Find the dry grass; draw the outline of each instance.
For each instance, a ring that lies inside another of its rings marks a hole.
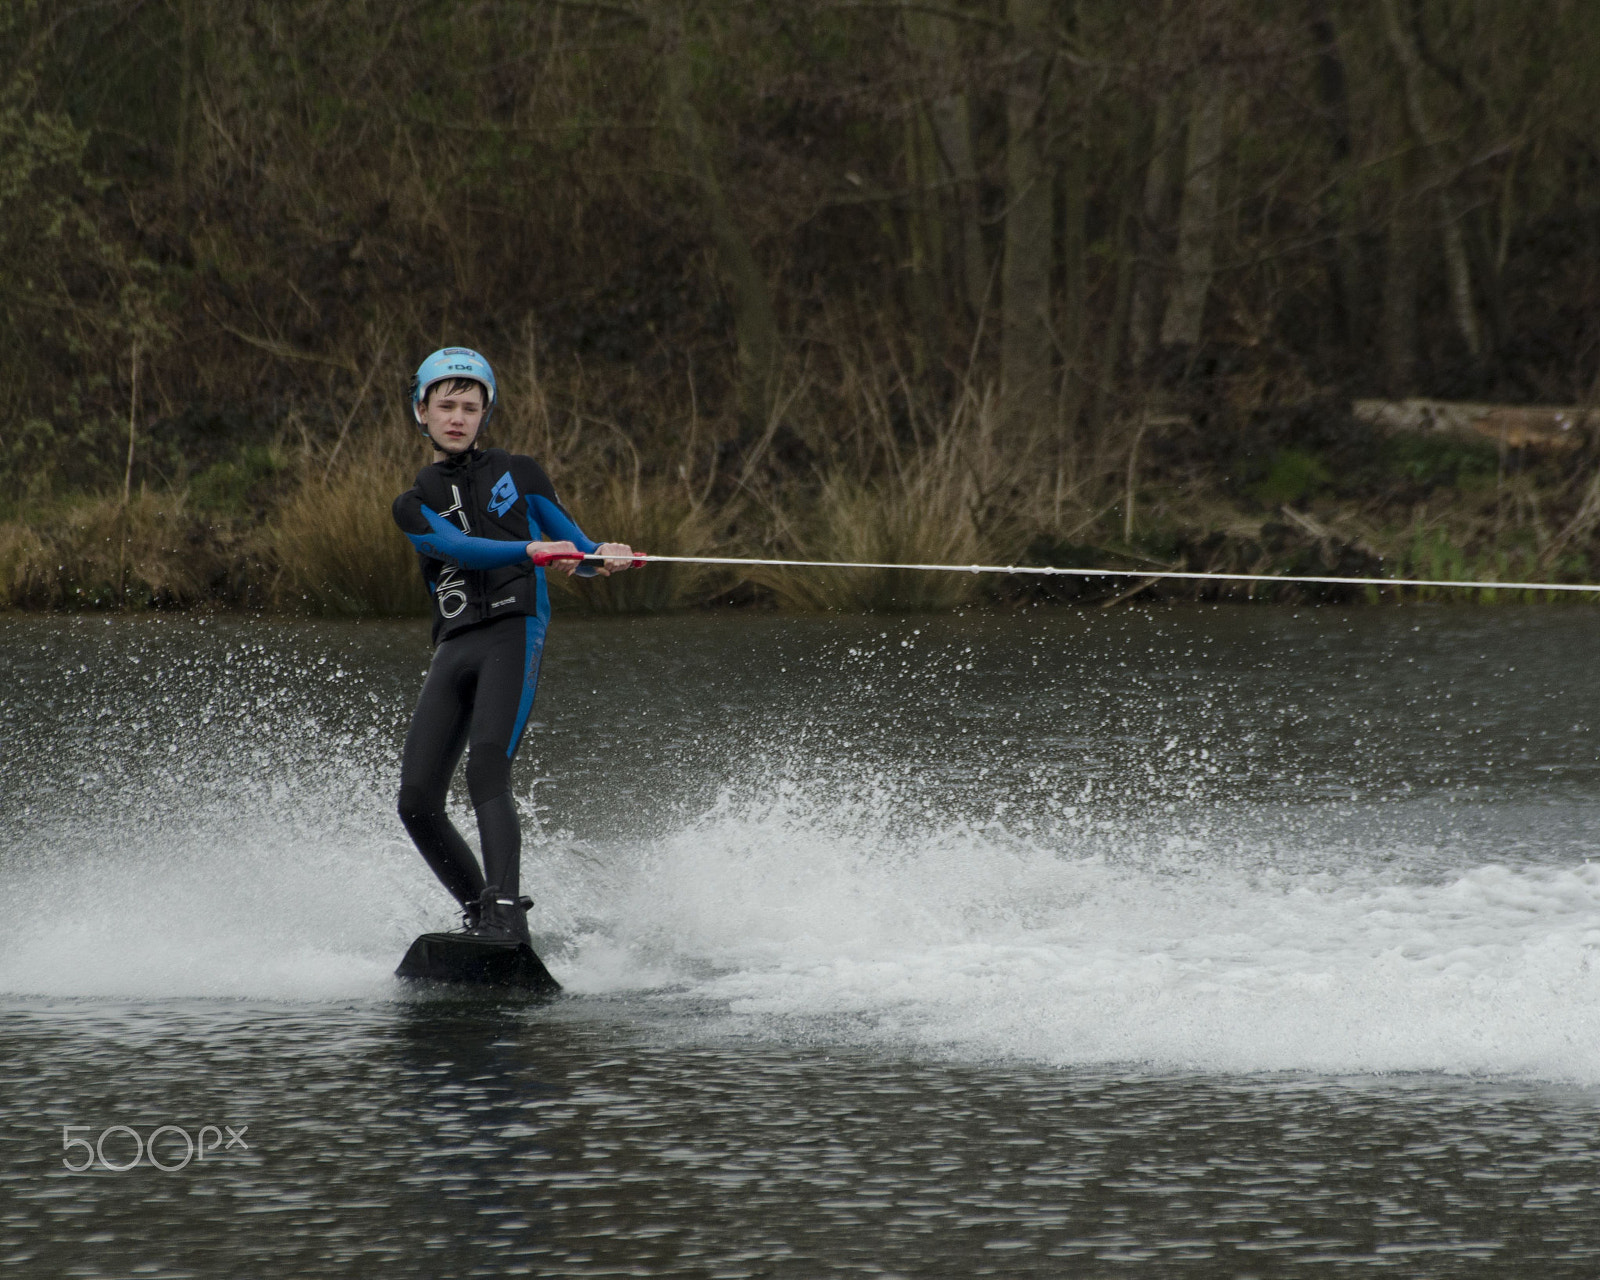
[[[251,547],[230,527],[209,525],[185,509],[180,496],[139,493],[124,506],[120,496],[84,497],[30,520],[0,525],[0,603],[10,607],[53,608],[186,607],[231,594],[247,573]]]
[[[0,525],[0,603],[7,607],[21,607],[35,603],[35,580],[48,555],[43,539],[30,525],[18,521]]]
[[[975,519],[971,487],[960,474],[929,460],[914,460],[908,472],[889,481],[865,482],[845,472],[834,473],[823,484],[812,509],[792,525],[791,548],[793,558],[870,562],[973,563],[989,558],[992,548]],[[951,609],[972,602],[981,587],[978,575],[897,570],[830,570],[759,568],[750,571],[750,579],[769,590],[782,608],[803,611],[913,611]]]
[[[614,475],[605,478],[591,491],[575,490],[570,504],[581,525],[592,537],[622,542],[643,551],[677,555],[716,555],[716,526],[706,506],[680,484],[634,478],[631,484]],[[711,567],[661,564],[628,571],[609,578],[572,581],[554,574],[550,581],[590,612],[613,614],[663,612],[700,604],[735,582],[732,574]]]
[[[1026,545],[1032,527],[1049,517],[1023,478],[1037,471],[1038,443],[1027,440],[998,444],[993,395],[969,382],[946,409],[927,405],[899,369],[861,360],[845,363],[835,381],[836,399],[811,401],[790,411],[806,417],[792,428],[827,460],[813,489],[791,484],[758,492],[771,522],[768,543],[780,558],[886,563],[974,563],[1010,559]],[[972,603],[986,586],[978,575],[919,571],[759,568],[748,575],[785,609],[855,611],[944,610]]]
[[[274,520],[271,541],[281,571],[272,595],[279,606],[330,614],[405,615],[426,613],[427,605],[414,550],[394,526],[390,505],[429,458],[420,438],[385,423],[348,442],[332,470],[309,466],[301,485]],[[562,497],[590,534],[666,553],[694,555],[715,549],[715,526],[706,506],[681,483],[641,478],[635,468],[631,482],[606,471],[604,453],[573,438],[555,440],[541,396],[529,389],[521,416],[495,421],[495,432],[484,443],[532,454],[562,478]],[[558,607],[564,604],[604,613],[656,612],[699,603],[725,584],[725,578],[690,566],[660,566],[566,586],[562,575],[550,575]],[[565,447],[568,466],[557,466],[552,450]]]
[[[865,350],[828,368],[790,368],[776,413],[758,439],[729,450],[734,425],[675,410],[647,398],[608,400],[577,368],[545,381],[531,341],[504,361],[505,402],[485,442],[538,458],[587,532],[653,552],[876,562],[1011,563],[1025,556],[1122,557],[1155,566],[1194,556],[1206,567],[1272,572],[1294,567],[1318,539],[1268,534],[1291,517],[1265,512],[1207,478],[1158,469],[1139,483],[1135,538],[1123,541],[1132,433],[1111,431],[1094,457],[1075,455],[1067,435],[999,429],[991,389],[970,379],[943,393]],[[199,511],[205,495],[139,493],[125,507],[118,495],[68,500],[0,525],[0,608],[133,608],[247,603],[330,615],[423,615],[428,608],[413,550],[392,524],[390,503],[428,459],[428,447],[385,400],[374,414],[358,396],[338,432],[319,434],[291,412],[271,448],[289,488],[272,479],[228,516]],[[1299,523],[1330,525],[1329,543],[1362,545],[1381,555],[1388,574],[1434,578],[1587,579],[1600,481],[1560,495],[1531,476],[1442,501],[1437,515],[1354,504]],[[609,579],[570,583],[553,574],[557,606],[609,614],[689,608],[729,592],[799,611],[929,611],[963,607],[1006,585],[980,575],[885,570],[715,569],[658,565]],[[374,366],[399,383],[405,370],[381,349]],[[1459,600],[1466,594],[1440,588],[1420,595]]]
[[[273,598],[281,607],[344,615],[425,615],[429,605],[413,548],[395,526],[391,512],[393,498],[407,487],[424,460],[414,442],[394,433],[372,432],[353,443],[334,472],[309,471],[295,495],[279,510],[270,539],[281,571],[274,584]]]

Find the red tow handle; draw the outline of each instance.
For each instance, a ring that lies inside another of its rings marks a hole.
[[[569,560],[582,561],[587,557],[582,553],[570,552],[539,551],[532,556],[532,562],[535,566],[542,567],[557,561],[564,561]],[[643,567],[646,562],[646,558],[643,554],[635,553],[631,560],[631,568]]]

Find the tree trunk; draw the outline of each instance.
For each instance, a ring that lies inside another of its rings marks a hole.
[[[929,110],[948,181],[953,185],[958,211],[958,239],[961,258],[963,292],[968,309],[975,319],[987,307],[990,282],[990,268],[981,228],[976,167],[973,150],[968,97],[965,93],[949,95],[935,101]]]
[[[1008,0],[1007,15],[1012,28],[1013,58],[1007,93],[1006,185],[1007,205],[1002,282],[1001,374],[1002,419],[1013,432],[1033,429],[1051,417],[1053,348],[1049,312],[1053,233],[1052,182],[1045,160],[1045,123],[1049,61],[1046,51],[1049,0]]]
[[[1087,150],[1075,136],[1065,143],[1059,166],[1059,186],[1061,206],[1060,233],[1060,257],[1062,265],[1062,282],[1059,333],[1063,371],[1061,420],[1065,429],[1070,430],[1079,416],[1086,380],[1083,373],[1088,294],[1087,247],[1087,222],[1089,179]]]
[[[1171,92],[1162,92],[1156,101],[1135,246],[1136,260],[1128,309],[1130,365],[1136,379],[1145,373],[1155,344],[1157,317],[1160,313],[1163,273],[1160,263],[1164,255],[1163,235],[1171,196],[1176,141],[1175,98]],[[1158,19],[1156,56],[1157,67],[1165,67],[1171,39],[1171,0],[1163,0]]]
[[[1463,237],[1460,217],[1450,192],[1442,186],[1438,190],[1439,213],[1442,227],[1444,252],[1453,311],[1457,326],[1472,356],[1476,357],[1482,354],[1482,335],[1476,309],[1470,264]]]
[[[910,194],[907,210],[907,300],[916,336],[915,371],[920,377],[937,358],[942,330],[942,302],[947,293],[944,279],[946,258],[939,198],[941,168],[928,116],[914,105],[906,105],[905,138],[907,188]]]
[[[732,293],[739,374],[739,410],[741,437],[748,442],[766,429],[773,409],[781,343],[771,291],[719,179],[702,120],[689,98],[690,65],[681,29],[674,26],[663,39],[665,107],[690,172],[700,190],[720,268]]]
[[[1161,332],[1162,345],[1195,348],[1201,341],[1205,305],[1213,279],[1218,220],[1218,199],[1227,102],[1225,78],[1219,68],[1203,66],[1197,74],[1191,109],[1177,251],[1177,280],[1169,300]]]
[[[934,89],[928,104],[928,117],[939,159],[940,182],[951,191],[956,212],[953,244],[959,260],[962,292],[967,308],[975,319],[986,307],[990,273],[983,243],[968,96],[959,87],[959,31],[955,19],[924,9],[908,7],[904,14],[908,38],[925,60]]]
[[[1134,248],[1138,240],[1137,214],[1139,190],[1136,168],[1130,164],[1118,204],[1115,240],[1116,271],[1112,311],[1103,333],[1097,368],[1097,383],[1089,414],[1088,429],[1089,443],[1094,463],[1098,467],[1103,451],[1104,427],[1111,410],[1113,389],[1124,344],[1124,336],[1131,333],[1130,315],[1136,280],[1136,262]],[[1138,131],[1130,129],[1130,136]]]
[[[1307,0],[1307,21],[1317,56],[1317,80],[1320,112],[1324,120],[1332,155],[1333,178],[1323,197],[1320,218],[1326,276],[1339,342],[1347,347],[1359,341],[1363,308],[1362,272],[1356,244],[1349,227],[1353,199],[1349,163],[1354,148],[1346,68],[1328,0]]]
[[[1386,389],[1391,396],[1404,396],[1412,390],[1417,354],[1417,301],[1421,231],[1412,177],[1413,165],[1405,162],[1387,232],[1381,338]]]
[[[1077,425],[1082,413],[1088,379],[1084,376],[1089,276],[1087,259],[1090,186],[1089,161],[1080,113],[1074,111],[1073,92],[1079,88],[1078,80],[1062,62],[1050,77],[1048,115],[1052,128],[1049,162],[1055,174],[1058,217],[1060,275],[1058,321],[1054,329],[1062,368],[1059,381],[1058,420],[1063,444],[1075,443]],[[1065,6],[1068,38],[1077,37],[1078,5]]]
[[[1476,357],[1482,352],[1481,334],[1473,297],[1470,266],[1459,219],[1448,185],[1450,176],[1431,128],[1422,94],[1423,64],[1410,35],[1402,28],[1393,0],[1380,0],[1387,39],[1401,67],[1404,110],[1409,128],[1428,165],[1428,176],[1437,193],[1441,230],[1453,316],[1470,353]]]
[[[173,169],[176,191],[176,203],[180,223],[187,231],[190,221],[188,208],[190,188],[189,178],[192,160],[194,103],[196,86],[197,41],[195,0],[180,0],[179,9],[180,36],[179,41],[179,86]]]

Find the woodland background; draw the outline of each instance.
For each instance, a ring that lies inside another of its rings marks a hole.
[[[1212,568],[1588,578],[1600,571],[1600,454],[1587,418],[1600,377],[1600,5],[1567,0],[62,0],[8,0],[0,25],[0,603],[31,607],[223,605],[388,613],[421,606],[415,563],[387,511],[427,453],[406,422],[402,391],[420,356],[445,343],[478,347],[501,376],[494,440],[542,458],[588,531],[661,552]],[[700,575],[654,569],[588,590],[586,607],[628,611],[724,600],[805,608],[938,608],[1031,589],[962,575]],[[1351,413],[1354,398],[1415,396],[1575,407],[1572,447],[1550,453],[1506,439],[1386,430]],[[1115,599],[1127,584],[1088,581],[1065,594]]]

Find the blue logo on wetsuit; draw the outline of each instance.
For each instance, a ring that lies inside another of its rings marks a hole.
[[[496,516],[504,516],[517,499],[516,486],[509,471],[501,476],[492,489],[490,497],[489,508]]]

